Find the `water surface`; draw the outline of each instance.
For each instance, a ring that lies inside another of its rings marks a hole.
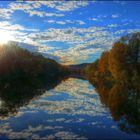
[[[51,88],[40,90],[42,87],[38,89],[30,95],[27,92],[25,87],[23,87],[27,95],[21,98],[17,96],[11,99],[11,98],[3,95],[1,96],[0,105],[1,110],[0,125],[0,139],[7,138],[13,139],[18,138],[49,138],[56,139],[54,138],[63,139],[69,139],[67,138],[73,139],[77,138],[82,139],[88,139],[92,138],[96,139],[103,138],[131,138],[140,139],[140,133],[134,133],[130,131],[125,131],[120,129],[120,121],[123,121],[123,119],[119,120],[115,120],[109,108],[102,101],[101,103],[101,98],[95,89],[93,85],[92,85],[86,80],[79,79],[75,78],[69,78],[65,80],[53,85]],[[10,96],[14,96],[12,92]],[[130,127],[128,124],[128,130]],[[30,90],[29,91],[32,91],[32,87]],[[19,93],[22,88],[19,90]],[[4,91],[4,88],[1,90]],[[137,130],[139,131],[139,127]]]

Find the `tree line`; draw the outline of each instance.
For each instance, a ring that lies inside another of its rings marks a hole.
[[[20,47],[15,43],[8,43],[10,44],[2,45],[0,47],[0,81],[8,81],[22,78],[26,78],[41,77],[46,79],[50,79],[57,76],[63,75],[67,73],[68,69],[67,67],[59,64],[54,60],[47,58],[43,57],[41,54],[29,52],[29,51]]]
[[[89,65],[84,69],[84,73],[88,78],[91,81],[95,84],[97,84],[99,80],[100,81],[104,81],[105,83],[112,82],[118,82],[123,84],[132,83],[136,86],[138,87],[138,85],[140,82],[140,33],[136,33],[132,34],[129,34],[120,38],[120,40],[119,40],[113,44],[113,47],[108,51],[106,51],[102,53],[100,58],[94,62]]]
[[[102,53],[100,58],[94,62],[88,65],[83,71],[84,74],[94,86],[100,97],[101,102],[107,106],[110,110],[111,114],[115,121],[117,121],[120,129],[126,132],[139,134],[140,132],[140,117],[139,119],[140,113],[140,33],[133,33],[135,34],[130,34],[122,37],[116,42],[115,42],[110,50]]]

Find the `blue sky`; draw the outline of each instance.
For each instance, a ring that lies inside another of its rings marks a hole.
[[[89,1],[83,0],[85,1],[26,1],[22,2],[10,1],[0,1],[0,37],[3,32],[10,35],[11,39],[17,41],[33,45],[36,49],[35,50],[53,58],[57,61],[63,64],[76,64],[86,62],[92,62],[99,57],[102,52],[106,50],[110,49],[114,41],[118,40],[121,36],[126,34],[140,31],[140,1]]]

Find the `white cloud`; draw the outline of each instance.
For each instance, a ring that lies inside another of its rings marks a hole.
[[[28,36],[30,38],[35,41],[40,42],[57,41],[59,41],[71,43],[78,43],[79,45],[79,41],[81,43],[85,43],[86,40],[92,39],[92,40],[98,37],[98,39],[102,37],[109,36],[111,35],[108,30],[107,32],[104,27],[91,27],[89,28],[69,28],[61,29],[51,28],[46,31],[37,33],[33,33]],[[53,22],[55,21],[51,21],[49,22]]]
[[[88,1],[67,1],[69,2],[64,2],[60,4],[55,6],[56,9],[62,11],[71,11],[77,9],[81,7],[87,6],[88,5]]]
[[[51,20],[46,21],[49,23],[61,24],[62,25],[66,24],[66,22],[65,21],[61,21]]]
[[[96,18],[89,18],[89,20],[94,21],[102,21],[100,19]]]
[[[32,5],[24,3],[24,4],[20,2],[21,3],[17,2],[14,2],[10,4],[9,7],[11,9],[15,11],[17,10],[21,10],[26,11],[27,10],[34,9],[34,7],[32,7]]]
[[[89,55],[93,55],[98,52],[102,52],[104,50],[108,49],[113,45],[111,44],[119,38],[117,37],[115,37],[112,32],[111,32],[107,29],[108,27],[91,27],[87,28],[69,28],[61,29],[51,28],[43,32],[33,33],[32,33],[27,36],[32,42],[43,43],[56,41],[57,42],[62,42],[66,44],[71,46],[67,49],[65,49],[59,48],[61,49],[52,50],[51,55],[58,56],[56,57],[60,58],[60,62],[63,63],[68,64],[77,63],[81,60],[82,61],[88,59]],[[43,53],[45,51],[46,53],[45,48],[40,50],[42,50]],[[55,21],[51,21],[49,22],[53,22]]]
[[[140,31],[139,27],[138,29],[124,29],[118,30],[115,32],[113,33],[116,35],[122,36],[123,34],[127,34],[131,33],[140,32]]]
[[[55,23],[55,20],[49,20],[46,22],[51,23]]]
[[[70,28],[58,29],[54,28],[46,29],[48,30],[42,32],[36,29],[29,29],[17,24],[13,25],[6,21],[2,21],[4,22],[0,22],[0,29],[3,30],[7,30],[10,34],[14,36],[16,42],[17,41],[22,42],[34,45],[34,46],[38,46],[38,51],[44,53],[48,56],[48,54],[52,57],[54,57],[59,58],[59,62],[67,64],[78,63],[81,61],[87,60],[91,54],[92,55],[93,55],[98,52],[102,52],[102,51],[110,48],[112,44],[112,43],[118,38],[113,35],[113,33],[108,30],[108,27],[99,27],[79,28]],[[66,49],[59,48],[59,46],[55,47],[51,47],[45,44],[48,42],[54,42],[52,41],[58,42],[62,42],[69,46],[70,47]],[[60,21],[50,20],[49,20],[48,21],[46,21],[50,23],[65,24],[71,20]],[[76,20],[72,22],[78,23],[82,21]],[[115,27],[115,25],[108,25],[110,28]]]
[[[35,15],[40,17],[44,17],[46,16],[50,17],[52,16],[56,16],[60,17],[65,15],[61,13],[50,13],[46,10],[39,11],[41,10],[39,9],[43,6],[47,6],[46,7],[58,10],[63,12],[70,11],[77,9],[81,7],[87,6],[90,3],[87,1],[66,1],[68,2],[64,1],[33,1],[35,2],[31,1],[25,1],[27,2],[22,3],[24,2],[11,2],[8,6],[7,8],[1,8],[0,11],[0,17],[6,19],[10,19],[11,16],[14,12],[19,10],[24,12],[30,15],[31,16]]]
[[[123,6],[128,3],[126,2],[128,1],[115,1],[117,0],[113,1],[115,4],[119,4]]]
[[[59,24],[63,24],[61,25],[67,24],[63,21],[58,21],[55,23]]]
[[[115,28],[113,27],[118,27],[118,25],[116,24],[109,24],[108,27]]]
[[[89,2],[88,0],[82,1],[84,0],[74,1],[65,1],[61,0],[63,1],[28,1],[25,3],[32,5],[33,8],[40,8],[42,6],[46,6],[50,8],[58,10],[64,12],[72,11],[77,9],[83,7],[87,6],[89,3],[94,2],[94,1]]]
[[[82,25],[86,24],[84,21],[80,20],[66,20],[60,21],[56,20],[58,21],[54,20],[49,20],[46,22],[50,23],[61,24],[61,25],[68,24],[76,24],[76,23],[80,25]]]
[[[30,29],[18,24],[11,24],[10,22],[6,21],[1,21],[0,24],[0,29],[12,31],[29,31],[36,32],[40,30],[37,29]]]
[[[5,19],[10,19],[11,17],[12,12],[13,14],[13,10],[4,8],[0,8],[0,18]]]
[[[86,138],[84,137],[80,137],[80,136],[75,134],[71,132],[65,131],[59,131],[61,132],[57,132],[55,135],[56,138],[61,139],[73,139],[86,140]]]
[[[86,23],[84,21],[78,20],[77,21],[80,25],[84,25]]]
[[[23,11],[29,14],[29,16],[34,16],[35,15],[41,17],[50,17],[55,16],[60,17],[64,16],[64,14],[50,13],[44,11],[32,10],[25,10],[27,11]]]
[[[0,18],[6,19],[10,19],[12,14],[17,11],[22,11],[28,14],[30,15],[28,16],[32,16],[35,15],[40,17],[44,17],[48,16],[46,17],[56,16],[61,17],[65,15],[61,13],[62,14],[56,13],[51,13],[45,10],[40,11],[40,9],[39,9],[41,6],[46,4],[46,2],[45,1],[41,1],[39,2],[23,2],[25,3],[21,2],[11,2],[8,6],[7,8],[0,8]],[[49,1],[47,3],[49,7],[49,2],[50,4],[53,2]]]
[[[112,18],[117,18],[121,15],[117,14],[114,14],[113,13]]]
[[[83,1],[79,0],[81,1],[39,1],[35,2],[29,1],[26,3],[31,4],[33,5],[31,6],[38,8],[42,6],[43,5],[48,7],[51,8],[64,12],[72,11],[73,10],[78,9],[78,8],[87,6],[89,3],[88,1]]]

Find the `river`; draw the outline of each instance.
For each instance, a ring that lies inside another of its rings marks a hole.
[[[5,138],[13,139],[25,138],[27,139],[34,138],[40,139],[38,138],[62,139],[103,139],[108,138],[106,139],[120,138],[127,139],[125,138],[134,139],[140,139],[140,135],[129,131],[125,131],[120,128],[120,123],[123,119],[119,120],[115,120],[108,106],[101,102],[101,98],[95,89],[95,87],[86,80],[82,79],[73,78],[69,78],[62,81],[57,84],[52,88],[43,91],[36,96],[29,97],[27,96],[21,100],[20,101],[20,97],[17,96],[12,99],[10,97],[2,96],[0,98],[0,106],[1,110],[0,121],[0,139],[7,139]],[[22,89],[26,89],[25,87]]]

